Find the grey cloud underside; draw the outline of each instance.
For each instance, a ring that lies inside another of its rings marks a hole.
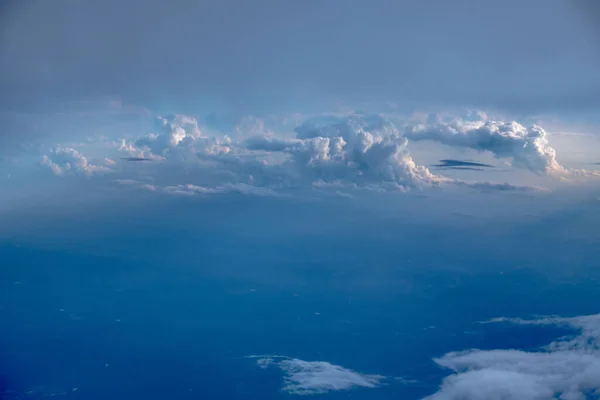
[[[570,318],[550,317],[531,320],[500,318],[488,322],[505,323],[520,325],[559,326],[570,328],[574,333],[571,337],[561,338],[536,351],[508,350],[480,350],[476,349],[449,353],[434,360],[441,367],[451,370],[453,374],[445,378],[438,392],[426,398],[426,400],[476,400],[485,398],[491,400],[546,400],[550,399],[573,400],[582,400],[596,398],[600,392],[600,314]]]

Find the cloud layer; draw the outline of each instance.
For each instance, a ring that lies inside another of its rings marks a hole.
[[[431,140],[452,146],[490,152],[497,157],[510,160],[514,166],[563,179],[596,175],[595,171],[569,170],[557,162],[555,150],[549,146],[546,132],[538,126],[527,128],[515,122],[488,121],[484,113],[477,114],[475,119],[429,117],[425,123],[413,123],[415,118],[405,117],[348,113],[344,115],[324,114],[313,117],[282,117],[274,123],[267,124],[260,119],[247,118],[221,132],[202,129],[194,117],[183,115],[156,117],[153,131],[139,136],[107,139],[93,152],[105,151],[99,161],[90,162],[83,154],[85,147],[60,147],[42,157],[42,164],[58,175],[94,175],[101,172],[116,171],[114,179],[139,181],[144,173],[157,181],[152,187],[163,193],[177,194],[222,193],[234,191],[245,194],[274,193],[298,188],[326,190],[335,186],[335,191],[361,189],[390,190],[408,190],[451,185],[478,190],[524,191],[536,188],[516,185],[505,182],[467,181],[436,174],[414,160],[409,150],[409,141]],[[453,162],[454,169],[483,168],[487,164]],[[161,161],[136,164],[128,161]]]
[[[439,366],[452,370],[453,374],[445,378],[438,392],[426,398],[426,400],[473,400],[478,399],[501,400],[543,400],[557,398],[563,400],[585,400],[589,395],[596,399],[600,392],[600,314],[595,315],[566,318],[553,317],[529,320],[500,318],[489,322],[528,325],[538,325],[561,326],[575,329],[578,333],[574,337],[558,339],[538,351],[504,350],[472,350],[450,353],[434,360]]]
[[[284,379],[282,389],[286,393],[298,395],[308,395],[323,394],[335,391],[345,391],[361,387],[364,388],[375,388],[381,386],[387,378],[380,375],[369,375],[356,372],[328,362],[318,361],[308,361],[280,356],[248,356],[256,359],[256,363],[260,368],[277,367],[284,373]]]

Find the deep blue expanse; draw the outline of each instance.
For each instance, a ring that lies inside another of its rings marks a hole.
[[[44,231],[53,227],[64,243],[51,250],[35,233],[7,238],[0,248],[1,316],[0,343],[2,384],[29,399],[64,393],[60,398],[95,399],[193,399],[274,399],[294,397],[281,391],[283,374],[277,369],[259,369],[249,355],[278,354],[309,361],[325,361],[363,373],[402,378],[388,380],[385,386],[327,393],[322,397],[366,399],[417,399],[435,392],[447,372],[431,360],[448,352],[466,349],[535,349],[573,331],[545,326],[512,326],[476,323],[497,317],[570,316],[598,313],[600,247],[578,240],[568,241],[560,230],[577,223],[572,215],[566,225],[559,214],[536,218],[527,227],[512,220],[468,224],[465,217],[448,217],[434,221],[405,218],[376,218],[372,212],[352,213],[360,208],[325,202],[321,208],[280,200],[255,202],[236,199],[203,204],[197,213],[213,219],[180,225],[174,212],[170,228],[164,213],[159,220],[142,222],[134,211],[124,221],[113,211],[95,220],[81,217],[46,223]],[[248,223],[266,209],[283,223],[277,228]],[[336,209],[345,217],[326,225],[324,216]],[[94,224],[101,238],[86,238],[84,231]],[[213,208],[226,209],[228,205],[236,204],[238,212],[215,214]],[[597,216],[598,211],[590,209],[586,218]],[[237,220],[241,229],[232,228]]]

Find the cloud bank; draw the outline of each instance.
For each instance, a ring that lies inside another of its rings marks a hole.
[[[140,180],[142,173],[156,179],[155,191],[174,194],[224,193],[231,191],[246,194],[281,192],[300,188],[326,191],[335,186],[335,191],[363,189],[387,191],[403,191],[453,185],[478,190],[522,191],[539,189],[534,187],[482,181],[467,181],[441,175],[416,162],[409,150],[409,141],[431,140],[452,146],[492,152],[496,157],[510,159],[514,166],[564,179],[594,175],[595,171],[569,170],[558,163],[555,150],[549,146],[545,130],[536,126],[526,128],[515,122],[488,121],[484,113],[479,113],[476,121],[454,118],[428,118],[428,122],[418,124],[410,123],[414,118],[395,115],[372,115],[354,112],[343,114],[322,114],[315,117],[283,117],[268,125],[259,119],[245,119],[218,133],[202,128],[195,117],[180,115],[155,118],[155,125],[151,133],[123,138],[114,138],[94,149],[94,154],[106,150],[104,162],[91,163],[83,154],[85,147],[72,148],[64,146],[42,157],[42,164],[58,175],[80,174],[90,176],[102,172],[114,171],[118,180]],[[446,160],[452,169],[487,168],[487,164]],[[161,161],[152,163],[143,163],[130,161]]]
[[[510,159],[513,166],[526,169],[537,174],[544,174],[559,178],[600,176],[596,171],[567,169],[557,161],[555,149],[549,145],[547,132],[541,127],[536,125],[526,127],[514,121],[509,122],[488,120],[484,113],[478,113],[479,120],[456,118],[447,119],[439,118],[424,124],[407,125],[404,133],[407,138],[414,141],[430,140],[450,146],[490,152],[499,159]]]
[[[572,337],[556,340],[538,351],[504,350],[473,350],[449,353],[435,360],[439,366],[452,370],[453,374],[444,379],[438,392],[426,398],[426,400],[473,400],[478,399],[501,400],[543,400],[550,399],[573,400],[583,400],[600,395],[600,314],[569,318],[551,317],[529,320],[501,318],[489,321],[493,323],[508,323],[520,325],[543,325],[568,327],[576,330],[577,334]]]
[[[336,391],[346,391],[360,387],[365,388],[376,388],[384,384],[386,377],[379,375],[369,375],[356,372],[328,362],[318,361],[308,361],[280,356],[267,356],[251,356],[247,357],[256,359],[256,364],[261,368],[278,367],[284,374],[284,378],[283,385],[281,390],[287,393],[297,395],[310,395],[323,394]]]

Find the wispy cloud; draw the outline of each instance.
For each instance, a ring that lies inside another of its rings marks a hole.
[[[479,169],[486,168],[494,168],[494,166],[489,164],[485,164],[476,162],[465,161],[449,159],[442,159],[439,164],[435,164],[431,166],[438,167],[458,168],[469,167],[478,167]]]
[[[256,360],[256,364],[261,368],[278,367],[284,374],[282,391],[290,394],[301,395],[310,395],[323,394],[336,391],[345,391],[357,388],[376,388],[384,384],[388,378],[380,375],[363,374],[328,362],[320,361],[306,361],[298,359],[281,356],[271,355],[248,356]]]
[[[152,159],[143,157],[122,157],[121,159],[126,161],[133,162],[152,161]]]

